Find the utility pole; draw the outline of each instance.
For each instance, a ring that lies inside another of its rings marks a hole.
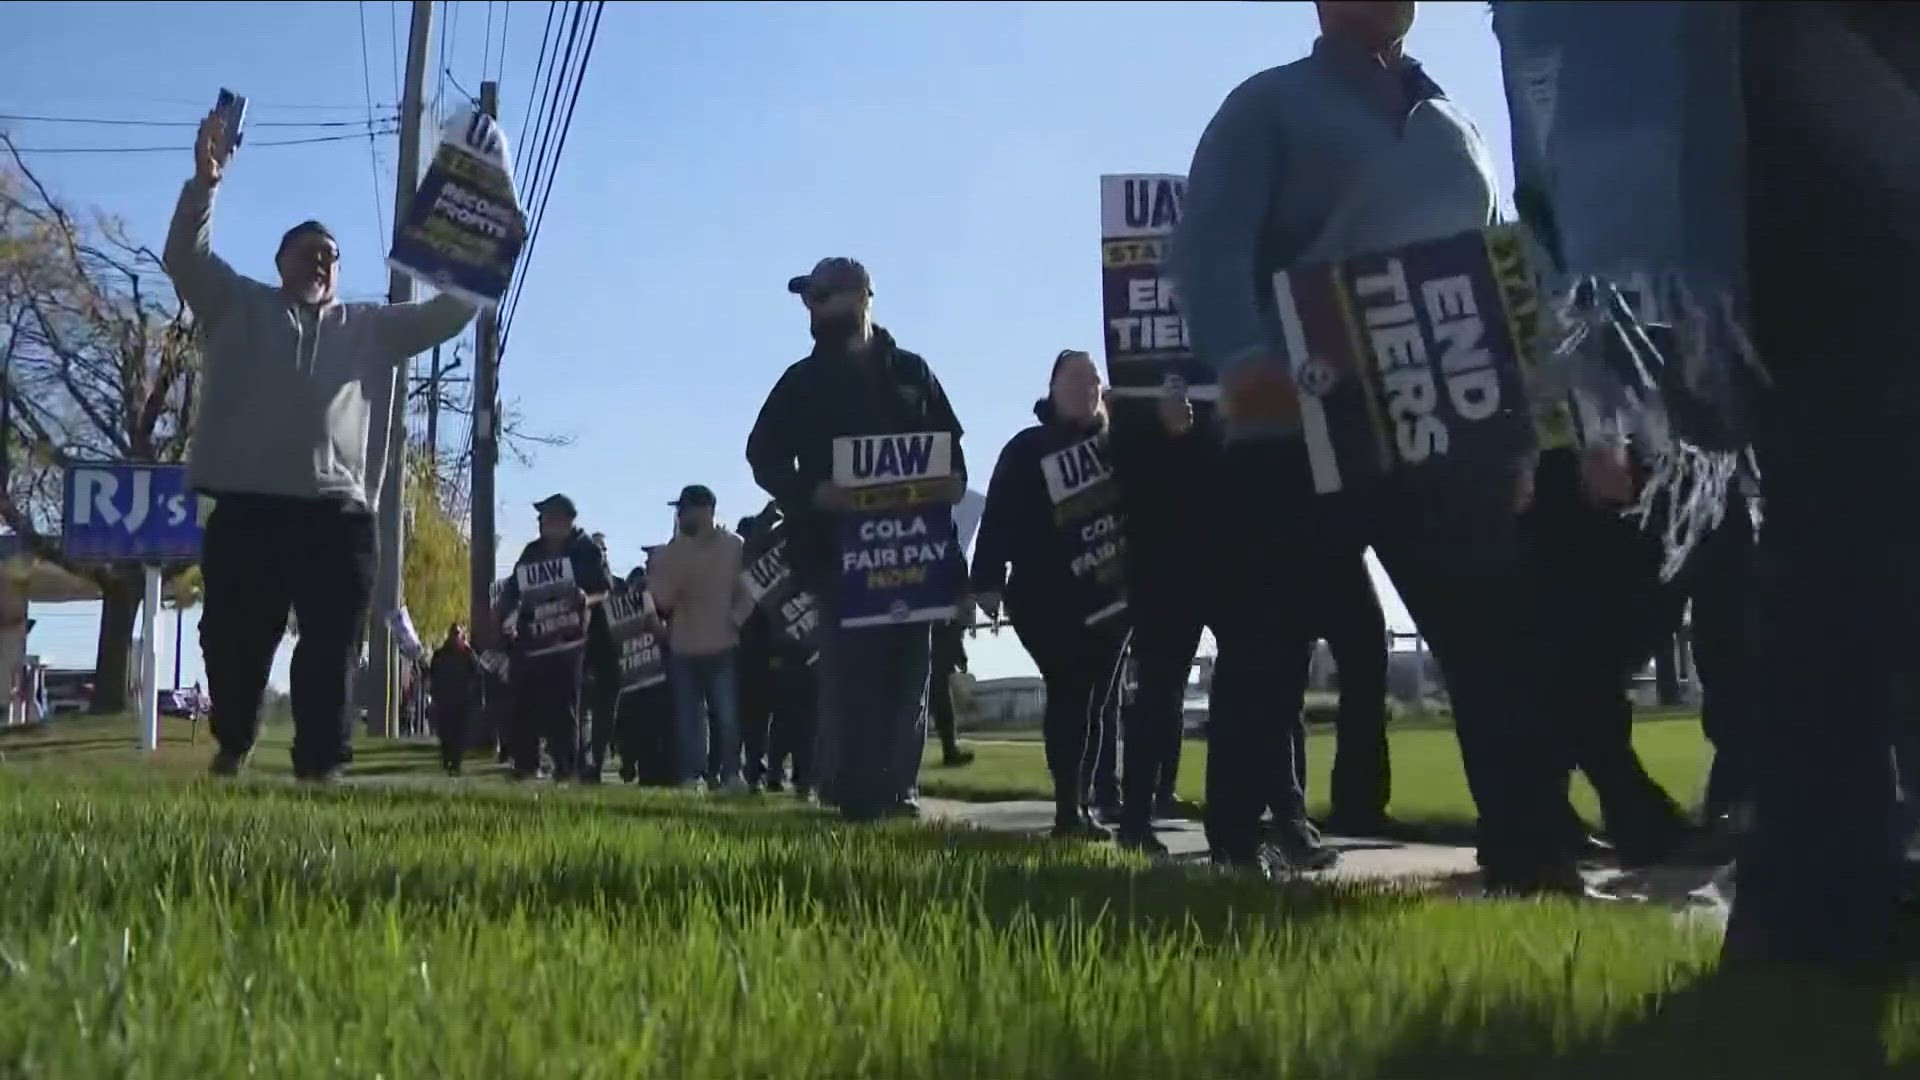
[[[426,441],[429,458],[429,467],[435,480],[438,480],[437,462],[438,440],[438,416],[440,403],[442,370],[441,363],[441,347],[437,345],[433,349],[427,390]]]
[[[470,629],[482,643],[491,644],[495,636],[490,613],[490,589],[495,577],[496,543],[495,502],[495,472],[498,458],[499,420],[498,398],[499,330],[497,308],[480,313],[477,330],[477,349],[472,400],[472,471],[470,487]],[[498,117],[498,82],[481,82],[479,94],[480,108],[490,117]]]
[[[379,709],[379,729],[389,738],[398,736],[400,686],[397,652],[387,617],[401,607],[407,445],[406,417],[410,385],[410,362],[395,373],[390,398],[383,480],[378,515],[379,557],[370,637],[369,666],[375,681],[376,696],[370,707]],[[394,221],[396,239],[407,215],[419,182],[426,78],[433,17],[433,0],[413,0],[406,74],[401,106]],[[389,303],[406,303],[414,298],[413,280],[395,269],[390,274]]]

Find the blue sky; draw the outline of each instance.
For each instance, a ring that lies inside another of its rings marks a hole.
[[[728,521],[762,504],[742,457],[745,434],[773,379],[809,348],[804,314],[783,283],[828,253],[860,257],[875,275],[877,318],[932,362],[954,401],[982,476],[1004,441],[1023,425],[1060,347],[1100,348],[1097,179],[1102,172],[1185,171],[1195,140],[1223,96],[1245,76],[1303,54],[1317,32],[1310,3],[617,3],[608,4],[501,376],[533,429],[573,436],[573,446],[541,450],[532,466],[503,465],[499,487],[503,559],[533,534],[532,501],[563,489],[581,505],[585,527],[606,531],[619,569],[670,530],[669,499],[689,481],[713,486]],[[250,142],[330,132],[264,129],[260,122],[364,120],[367,94],[391,112],[409,16],[403,3],[16,3],[0,46],[0,113],[196,121],[223,84],[251,97]],[[241,150],[221,194],[215,246],[243,272],[267,278],[279,233],[308,216],[329,222],[342,242],[348,295],[383,294],[395,140],[378,140],[378,193],[367,140]],[[190,129],[122,129],[19,122],[9,128],[22,147],[177,146],[167,153],[31,155],[30,164],[70,204],[111,210],[157,248],[180,183],[190,173]],[[502,82],[502,120],[518,137],[548,5],[464,0],[437,10],[455,80],[476,93],[484,62]],[[1423,3],[1409,48],[1480,126],[1505,174],[1510,168],[1496,51],[1481,3]],[[96,624],[89,604],[42,608],[33,647],[60,665],[90,664]],[[975,671],[986,677],[1032,671],[1010,634],[974,642]],[[199,677],[190,612],[185,680]],[[1390,621],[1409,628],[1397,599],[1388,599]],[[368,66],[363,76],[360,19],[365,12]],[[493,59],[483,60],[491,8]]]

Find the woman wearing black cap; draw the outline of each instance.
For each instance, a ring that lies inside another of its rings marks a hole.
[[[1045,463],[1063,451],[1092,442],[1099,460],[1105,460],[1106,414],[1099,371],[1086,353],[1067,349],[1055,357],[1048,396],[1034,406],[1040,423],[1017,434],[1003,449],[990,482],[974,554],[972,582],[977,605],[989,618],[999,619],[1003,594],[1008,619],[1041,673],[1046,691],[1043,737],[1056,800],[1055,836],[1100,839],[1109,835],[1088,816],[1085,807],[1098,751],[1099,718],[1115,688],[1125,641],[1123,608],[1096,613],[1073,569],[1081,551],[1057,522],[1057,493],[1051,491]]]
[[[537,503],[540,536],[524,548],[510,577],[503,583],[496,618],[504,619],[508,611],[517,610],[510,672],[514,705],[511,735],[514,777],[529,780],[538,774],[541,738],[545,738],[557,781],[575,778],[586,764],[580,719],[580,701],[589,610],[604,600],[609,591],[604,554],[585,532],[575,527],[576,509],[568,496],[557,494]]]

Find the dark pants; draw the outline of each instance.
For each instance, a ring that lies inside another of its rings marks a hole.
[[[736,671],[741,742],[744,756],[743,775],[751,783],[763,782],[769,771],[771,728],[778,701],[778,693],[768,652],[757,645],[743,643],[736,652]]]
[[[352,737],[346,706],[354,663],[360,649],[371,595],[375,557],[374,519],[370,513],[336,501],[241,495],[221,495],[206,525],[201,562],[205,590],[200,636],[212,705],[209,727],[224,752],[250,753],[258,736],[260,702],[291,609],[299,625],[289,674],[294,725],[293,764],[296,775],[315,776],[341,765]]]
[[[831,603],[824,600],[816,674],[818,692],[817,783],[822,799],[839,808],[845,817],[860,820],[876,817],[910,797],[917,785],[917,773],[925,742],[927,682],[931,663],[931,630],[926,623],[849,628],[839,626]],[[835,595],[830,587],[815,594],[824,598]]]
[[[1137,836],[1150,831],[1155,804],[1174,798],[1184,729],[1185,694],[1202,633],[1210,622],[1215,576],[1209,542],[1217,533],[1215,492],[1220,473],[1216,434],[1199,430],[1177,439],[1158,434],[1152,417],[1140,416],[1116,421],[1111,452],[1129,533],[1125,567],[1132,630],[1133,693],[1120,718],[1124,745],[1121,763],[1122,831]]]
[[[586,760],[586,770],[596,773],[604,767],[616,725],[621,676],[617,648],[607,623],[603,607],[596,607],[591,614],[587,647],[586,664],[589,707],[585,740],[590,748],[590,755]]]
[[[1470,472],[1448,461],[1401,470],[1376,480],[1349,480],[1348,490],[1329,496],[1313,495],[1305,449],[1297,439],[1234,444],[1227,453],[1226,479],[1244,497],[1226,502],[1231,518],[1224,522],[1222,610],[1211,714],[1206,827],[1214,852],[1232,859],[1249,857],[1259,844],[1261,815],[1271,799],[1273,762],[1286,759],[1304,700],[1308,649],[1315,638],[1313,586],[1320,569],[1358,558],[1371,545],[1434,649],[1451,695],[1467,778],[1480,815],[1480,860],[1490,870],[1526,874],[1557,862],[1551,835],[1540,817],[1555,804],[1547,739],[1529,702],[1521,622],[1526,581],[1515,565],[1519,551],[1511,478],[1501,469]]]
[[[1691,652],[1700,689],[1702,730],[1715,750],[1704,801],[1710,819],[1752,799],[1751,749],[1758,701],[1754,663],[1756,603],[1754,593],[1758,552],[1751,510],[1746,496],[1732,499],[1721,526],[1700,540],[1675,580],[1691,605]]]
[[[1758,721],[1754,751],[1755,822],[1738,859],[1738,886],[1725,946],[1730,955],[1837,963],[1883,962],[1891,951],[1900,866],[1892,754],[1900,729],[1915,722],[1898,693],[1899,670],[1911,645],[1917,596],[1911,522],[1913,479],[1919,462],[1911,429],[1920,404],[1912,298],[1916,287],[1915,193],[1920,183],[1910,167],[1911,115],[1920,105],[1920,69],[1910,48],[1858,49],[1838,64],[1831,53],[1859,44],[1844,26],[1845,5],[1743,5],[1743,55],[1748,128],[1748,240],[1754,343],[1772,378],[1761,397],[1756,439],[1765,503],[1758,572]],[[1809,48],[1826,48],[1828,60],[1809,64]]]
[[[450,770],[459,770],[470,742],[471,719],[477,711],[476,703],[456,699],[452,700],[435,700],[433,707],[433,723],[441,751],[443,765]]]
[[[1120,685],[1120,671],[1124,669],[1123,665],[1115,672],[1115,683],[1106,696],[1106,700],[1099,712],[1094,737],[1094,757],[1090,791],[1091,805],[1105,809],[1121,805],[1118,767],[1119,759],[1120,721],[1124,695]],[[1124,659],[1124,644],[1120,654]]]
[[[769,739],[768,775],[779,776],[790,767],[790,777],[795,789],[807,789],[816,781],[813,763],[817,726],[818,689],[814,666],[803,657],[787,654],[773,657],[770,670],[774,701]]]
[[[623,774],[629,774],[639,783],[665,786],[678,782],[672,692],[664,682],[655,686],[628,691],[620,696],[618,704],[618,751],[621,757]]]
[[[928,689],[929,711],[944,753],[950,756],[958,752],[957,725],[951,687],[953,676],[958,672],[959,660],[952,650],[938,645],[942,634],[936,633],[932,652]]]
[[[1015,633],[1042,675],[1046,696],[1043,727],[1046,760],[1053,784],[1057,813],[1075,814],[1088,802],[1099,753],[1100,718],[1116,690],[1124,640],[1115,628],[1091,627],[1044,616],[1023,618],[1016,607],[1013,611]]]
[[[1633,745],[1634,710],[1627,684],[1663,639],[1669,641],[1685,599],[1680,589],[1659,580],[1660,540],[1611,509],[1590,505],[1581,492],[1575,452],[1563,450],[1546,453],[1536,475],[1535,498],[1521,521],[1534,581],[1533,631],[1538,651],[1541,706],[1565,734],[1559,765],[1562,788],[1576,768],[1586,775],[1598,796],[1609,834],[1624,855],[1657,854],[1684,824],[1685,813],[1645,769]],[[1569,833],[1585,831],[1574,818],[1566,822]]]
[[[1335,722],[1336,746],[1330,793],[1332,817],[1364,825],[1383,818],[1391,796],[1391,772],[1386,703],[1389,644],[1384,614],[1363,554],[1314,568],[1313,579],[1319,585],[1312,612],[1317,638],[1326,641],[1337,671],[1338,702]],[[1305,778],[1305,728],[1302,722],[1288,745],[1301,749],[1287,775]]]
[[[524,777],[538,774],[542,739],[552,760],[555,779],[570,779],[578,775],[586,756],[580,714],[584,650],[576,648],[570,651],[530,658],[514,657],[510,670],[513,686],[513,761],[515,773]]]

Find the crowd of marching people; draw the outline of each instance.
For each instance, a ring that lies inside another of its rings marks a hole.
[[[1490,892],[1586,896],[1580,863],[1600,853],[1629,866],[1739,859],[1728,957],[1874,964],[1893,954],[1895,900],[1904,886],[1893,746],[1906,728],[1893,650],[1911,640],[1911,574],[1889,506],[1911,478],[1910,322],[1898,318],[1912,275],[1912,141],[1914,28],[1881,4],[1494,4],[1514,123],[1521,223],[1551,307],[1475,285],[1511,255],[1488,151],[1470,118],[1402,47],[1415,4],[1321,1],[1322,35],[1306,57],[1251,77],[1228,97],[1200,138],[1183,194],[1163,183],[1141,199],[1178,226],[1165,250],[1143,233],[1106,252],[1109,266],[1164,254],[1169,277],[1125,285],[1132,337],[1191,349],[1180,364],[1132,363],[1069,348],[1034,364],[1035,421],[998,452],[968,567],[949,516],[970,476],[962,426],[930,363],[873,320],[874,282],[858,261],[829,257],[787,284],[807,312],[814,348],[779,377],[751,429],[745,455],[770,504],[728,532],[706,487],[681,493],[676,535],[623,579],[560,494],[538,504],[539,533],[501,585],[478,652],[455,626],[431,660],[431,689],[451,771],[483,721],[515,777],[595,780],[616,756],[622,779],[730,791],[792,787],[860,822],[913,814],[930,717],[957,765],[946,676],[963,663],[960,626],[1009,623],[1046,682],[1045,743],[1060,836],[1161,852],[1154,828],[1180,764],[1182,696],[1203,631],[1216,638],[1203,821],[1215,864],[1272,877],[1327,869],[1339,856],[1323,835],[1395,832],[1384,703],[1387,633],[1363,553],[1374,551],[1440,663],[1478,821],[1478,855]],[[466,324],[473,307],[455,294],[404,307],[338,303],[339,246],[317,221],[295,226],[280,243],[278,287],[243,279],[211,252],[207,236],[225,158],[219,115],[208,117],[164,261],[204,332],[206,379],[191,458],[195,486],[217,499],[205,531],[203,636],[221,775],[243,768],[257,732],[259,696],[290,607],[301,625],[292,670],[296,774],[313,781],[336,775],[347,745],[343,694],[368,610],[379,472],[369,472],[368,388]],[[1650,777],[1634,751],[1627,680],[1689,609],[1714,759],[1704,807],[1685,807]],[[1302,712],[1310,649],[1325,638],[1338,656],[1341,694],[1329,819],[1308,818]],[[1556,384],[1479,346],[1503,322],[1527,353],[1536,323],[1566,331],[1558,351],[1591,364]],[[1375,385],[1376,470],[1334,421],[1355,385]],[[1719,79],[1668,79],[1618,75],[1644,49],[1680,50]],[[1568,801],[1576,769],[1599,793],[1606,844]],[[898,584],[951,582],[950,603],[920,610]],[[1333,364],[1339,347],[1364,341],[1368,379]],[[1418,263],[1464,253],[1474,269],[1449,276]],[[1304,310],[1314,296],[1336,296],[1337,319]],[[1799,359],[1815,355],[1845,368],[1837,380]],[[1312,269],[1373,260],[1349,278]]]

